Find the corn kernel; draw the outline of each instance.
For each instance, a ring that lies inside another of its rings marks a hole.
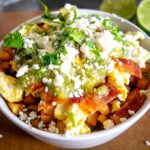
[[[112,107],[112,111],[111,109],[112,113],[117,111],[121,108],[120,107],[121,104],[119,100],[115,100],[114,102],[113,100]]]
[[[106,116],[101,114],[100,116],[99,114],[98,121],[100,121],[102,123],[108,118]]]
[[[114,126],[114,122],[112,120],[108,119],[103,122],[103,127],[106,129],[110,128]]]
[[[100,107],[99,110],[101,113],[102,114],[106,116],[107,115],[110,113],[109,106],[108,105],[104,105]]]

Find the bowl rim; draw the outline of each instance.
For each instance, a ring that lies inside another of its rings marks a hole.
[[[66,140],[73,141],[77,141],[90,139],[97,138],[103,136],[107,136],[108,134],[117,132],[117,129],[123,129],[126,127],[128,128],[141,118],[150,108],[150,90],[149,90],[147,98],[142,106],[135,114],[125,121],[109,129],[103,130],[98,131],[86,134],[84,134],[69,136],[70,137],[63,135],[65,134],[60,134],[52,133],[35,128],[28,125],[24,122],[20,120],[17,116],[12,113],[8,107],[5,100],[0,95],[0,111],[10,120],[19,127],[26,131],[30,134],[34,133],[34,134],[39,136],[41,137],[59,140],[62,141],[68,141]],[[90,14],[95,14],[104,15],[109,17],[111,18],[109,19],[114,18],[122,22],[125,22],[125,24],[128,24],[138,31],[142,32],[146,38],[150,41],[150,37],[142,30],[134,24],[127,20],[114,14],[109,13],[97,10],[89,9],[81,9],[83,8],[79,9],[82,12],[86,12]],[[41,15],[39,15],[37,16],[32,18],[20,24],[15,28],[8,33],[10,33],[16,30],[21,26],[26,23],[37,22],[35,21],[39,20]],[[59,13],[57,12],[59,11],[53,11],[50,13],[55,14]],[[3,38],[0,42],[0,46],[2,44]]]

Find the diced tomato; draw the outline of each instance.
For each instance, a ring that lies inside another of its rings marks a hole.
[[[111,102],[112,100],[116,98],[119,93],[120,95],[120,91],[116,88],[114,87],[110,84],[106,83],[105,85],[107,86],[109,90],[109,94],[106,96],[102,96],[98,94],[95,93],[89,94],[85,96],[80,98],[79,105],[83,110],[89,113],[92,113],[97,111],[100,107],[101,106]]]
[[[138,64],[135,62],[129,59],[121,58],[114,58],[113,56],[113,60],[117,63],[116,65],[122,70],[127,72],[131,75],[133,75],[139,78],[142,78],[142,73],[140,68]]]

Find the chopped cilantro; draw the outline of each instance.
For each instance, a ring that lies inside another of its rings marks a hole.
[[[81,45],[84,41],[86,37],[86,36],[82,30],[79,30],[74,28],[70,28],[68,29],[65,31],[64,31],[63,35],[68,36],[74,40],[76,42]]]
[[[44,13],[41,17],[41,18],[51,20],[52,18],[51,14],[50,14],[48,6],[44,4],[44,3],[40,1],[40,3],[43,7],[44,9]]]
[[[60,46],[60,47],[57,52],[60,53],[64,54],[63,55],[67,54],[67,53],[66,49],[64,45]]]
[[[37,48],[38,50],[38,44],[36,43],[34,43],[31,48],[25,48],[19,49],[16,51],[16,55],[17,55],[21,58],[18,62],[18,63],[22,63],[21,64],[25,62],[30,59],[35,58],[33,57],[37,56],[38,52]]]
[[[97,14],[92,14],[92,16],[100,20],[100,16]]]
[[[45,65],[49,65],[51,63],[55,65],[58,65],[58,54],[57,53],[53,53],[51,54],[47,52],[42,56],[43,65],[44,64]]]
[[[69,112],[69,116],[71,120],[73,127],[75,127],[76,126],[74,117],[72,112]]]
[[[16,32],[8,34],[5,38],[4,40],[3,47],[19,48],[23,48],[23,40],[21,35],[17,30]]]
[[[47,34],[45,32],[40,30],[37,28],[36,28],[32,30],[34,32],[40,34],[40,35],[45,36]]]
[[[113,35],[115,40],[119,41],[117,42],[122,42],[124,45],[125,41],[123,39],[123,37],[121,36],[119,27],[113,25],[111,21],[109,20],[111,19],[104,19],[102,23],[104,27],[110,31]]]
[[[99,51],[96,47],[93,41],[88,41],[90,40],[86,41],[87,46],[89,47],[94,54],[97,59],[100,55]]]

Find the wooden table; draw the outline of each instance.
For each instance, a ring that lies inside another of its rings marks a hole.
[[[125,132],[124,133],[113,140],[107,143],[100,146],[93,148],[88,149],[90,150],[150,150],[150,146],[149,148],[144,142],[145,140],[149,140],[150,142],[150,109],[138,122]],[[0,138],[0,150],[61,150],[61,148],[58,148],[51,145],[46,144],[40,141],[29,135],[20,129],[12,123],[0,113],[0,132],[3,136],[3,138]],[[19,24],[28,19],[41,13],[39,12],[6,12],[4,13],[0,13],[0,39],[7,33]]]

